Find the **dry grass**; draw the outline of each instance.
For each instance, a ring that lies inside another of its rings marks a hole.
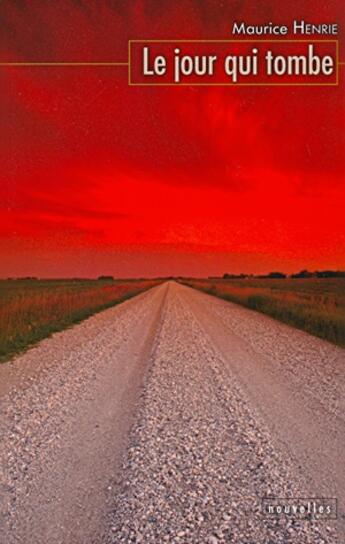
[[[0,360],[6,360],[11,356],[52,333],[63,329],[70,325],[88,317],[94,313],[123,301],[157,284],[157,281],[141,280],[115,281],[79,280],[0,280]]]
[[[185,281],[185,283],[200,290],[264,313],[291,325],[304,330],[314,335],[345,347],[345,278],[327,279],[309,278],[311,279],[278,279],[206,280],[198,279]]]

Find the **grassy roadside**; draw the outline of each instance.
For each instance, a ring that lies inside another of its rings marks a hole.
[[[0,280],[0,363],[6,360],[53,333],[64,329],[87,318],[93,314],[122,302],[160,283],[154,280],[103,281],[95,280]]]
[[[212,295],[237,303],[251,309],[259,311],[283,322],[296,327],[316,336],[341,346],[345,346],[345,278],[325,279],[309,278],[311,279],[265,279],[215,280],[191,279],[183,283]]]

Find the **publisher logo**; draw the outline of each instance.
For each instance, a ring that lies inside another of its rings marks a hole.
[[[265,517],[286,517],[298,519],[337,519],[337,498],[276,498],[266,497],[262,499],[262,511]]]

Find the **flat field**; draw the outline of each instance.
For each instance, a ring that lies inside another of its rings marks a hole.
[[[159,283],[157,280],[57,280],[13,279],[15,280],[0,280],[0,361],[6,360],[11,356],[52,333],[63,329],[72,324],[80,321],[99,311],[123,301]]]
[[[182,283],[205,292],[261,312],[341,346],[345,346],[345,278],[337,278],[279,279],[262,279],[251,278],[235,280],[209,279],[191,279]]]

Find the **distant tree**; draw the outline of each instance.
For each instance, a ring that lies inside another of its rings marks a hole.
[[[345,277],[345,271],[340,271],[326,270],[324,271],[318,271],[315,273],[316,277],[321,278],[328,278]]]
[[[291,275],[291,278],[296,278],[294,279],[301,278],[310,278],[314,276],[314,273],[309,271],[305,269],[297,273]]]
[[[242,274],[232,274],[226,273],[223,275],[223,279],[244,279],[248,277],[248,275],[246,274],[240,273]]]
[[[102,275],[97,278],[100,281],[113,281],[114,279],[114,277],[110,275]]]
[[[254,276],[254,278],[263,279],[284,279],[288,276],[284,273],[275,271],[267,274],[257,275]]]
[[[286,274],[281,272],[276,272],[270,272],[267,276],[267,278],[278,279],[284,279],[288,276]]]

